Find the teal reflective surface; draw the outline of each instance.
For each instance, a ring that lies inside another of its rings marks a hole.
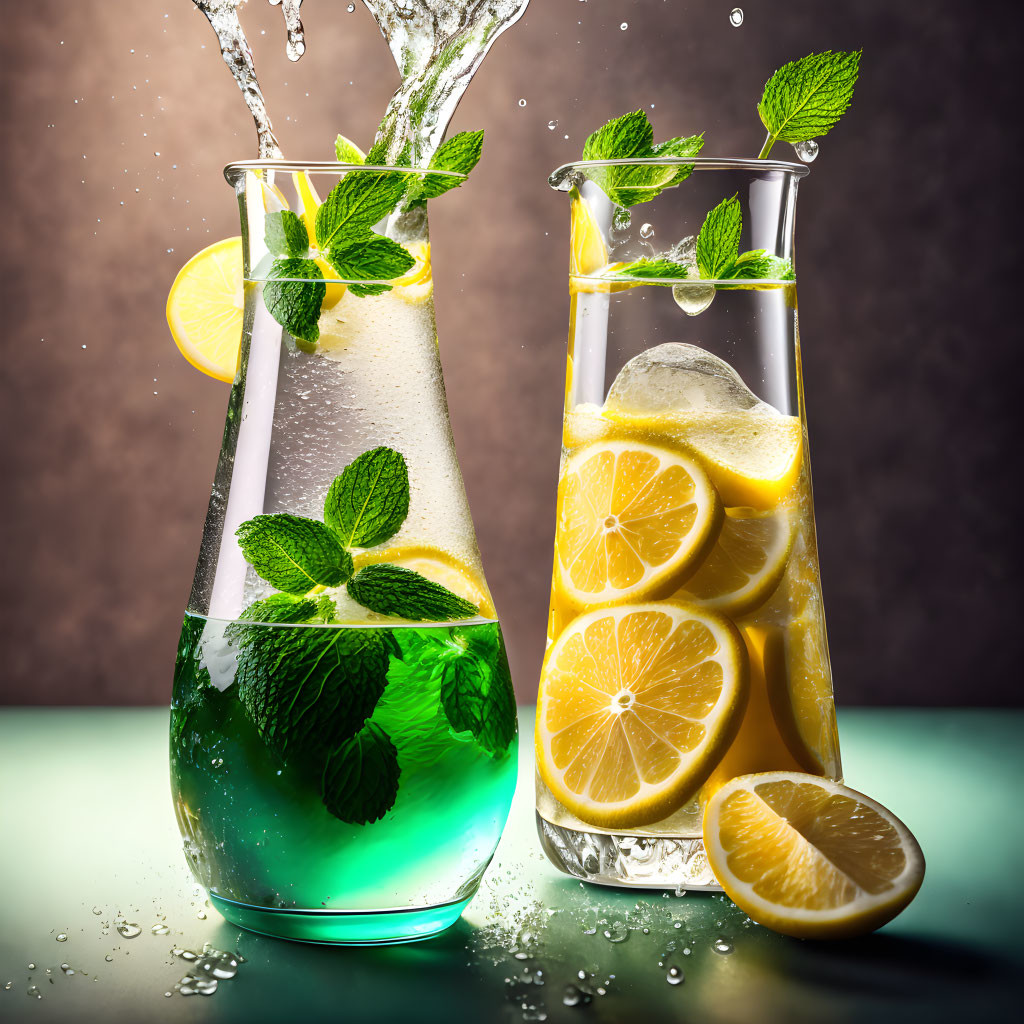
[[[170,805],[165,743],[168,713],[163,709],[82,710],[0,710],[0,870],[6,885],[0,924],[0,1019],[46,1021],[127,1019],[256,1022],[296,1018],[316,1020],[517,1022],[543,1011],[549,1021],[736,1022],[953,1021],[1006,1018],[1017,1001],[1024,956],[1019,936],[1024,907],[1019,870],[1024,824],[1019,808],[1024,713],[1006,711],[840,710],[839,722],[847,781],[890,806],[917,833],[929,861],[922,893],[906,912],[873,937],[833,944],[793,941],[750,924],[727,900],[703,894],[674,897],[582,887],[543,860],[533,830],[531,710],[523,709],[520,783],[508,828],[479,894],[453,928],[435,938],[405,946],[349,949],[284,942],[241,931],[206,905],[186,866]],[[172,989],[188,966],[170,953],[173,946],[200,950],[205,942],[242,953],[247,962],[208,999],[184,998]],[[589,1007],[565,1005],[568,985],[591,990]],[[142,932],[124,939],[114,926],[118,911]],[[672,966],[684,975],[682,984],[668,984]],[[43,998],[26,994],[34,984]]]

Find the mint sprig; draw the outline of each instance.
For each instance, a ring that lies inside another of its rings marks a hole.
[[[445,171],[468,176],[481,158],[484,132],[480,130],[459,133],[442,143],[431,159],[428,166],[432,171]],[[413,176],[415,180],[409,186],[405,209],[411,209],[421,206],[426,202],[462,185],[466,177],[456,177],[451,174],[428,174]]]
[[[361,165],[366,163],[366,155],[354,142],[342,135],[338,134],[335,141],[335,156],[337,161],[341,163]]]
[[[373,235],[353,243],[332,248],[327,255],[328,261],[339,276],[352,282],[359,280],[378,281],[400,277],[414,266],[415,260],[403,246],[389,238],[379,235]],[[390,285],[380,283],[363,285],[350,282],[349,289],[354,295],[361,296],[381,293],[390,289]]]
[[[336,749],[326,762],[321,779],[321,791],[324,804],[333,815],[348,824],[367,824],[380,820],[394,804],[398,794],[400,771],[397,750],[387,733],[375,722],[367,722],[357,733]]]
[[[261,578],[293,598],[308,598],[303,606],[295,607],[282,595],[273,595],[251,604],[242,614],[242,618],[267,622],[333,621],[333,610],[326,602],[315,604],[311,598],[325,588],[347,584],[348,595],[372,612],[419,621],[455,621],[477,616],[477,606],[411,569],[384,563],[370,564],[354,574],[352,552],[378,546],[395,536],[408,516],[410,491],[408,468],[400,452],[382,446],[363,453],[336,477],[325,496],[323,522],[286,513],[259,515],[241,524],[236,533],[245,558]]]
[[[788,63],[774,73],[765,86],[758,112],[768,134],[759,156],[766,158],[776,141],[800,143],[826,135],[849,107],[858,76],[861,51],[846,52],[829,50]]]
[[[265,242],[270,253],[276,256],[301,257],[307,256],[310,242],[306,228],[301,218],[290,210],[268,212],[265,217]]]
[[[742,229],[742,211],[737,194],[722,201],[707,214],[696,241],[696,253],[697,269],[702,280],[757,279],[793,280],[794,276],[791,262],[769,254],[762,249],[752,250],[740,254],[739,246]]]
[[[318,324],[322,303],[326,293],[326,287],[321,270],[312,259],[288,257],[275,260],[268,273],[263,292],[264,303],[270,315],[296,339],[312,344],[318,341],[320,333]]]
[[[609,279],[634,280],[644,280],[653,279],[650,283],[659,284],[667,284],[674,280],[682,279],[688,276],[689,271],[686,265],[682,263],[667,257],[658,257],[653,259],[645,258],[623,264],[602,277]]]
[[[670,139],[658,144],[654,143],[653,128],[645,112],[637,110],[610,121],[589,136],[584,145],[583,160],[646,159],[658,157],[679,157],[698,156],[703,145],[703,134]],[[692,171],[694,165],[628,165],[591,168],[587,177],[604,191],[612,202],[622,207],[628,207],[653,200],[666,188],[675,186],[687,178]]]

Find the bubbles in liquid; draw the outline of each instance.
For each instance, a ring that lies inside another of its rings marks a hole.
[[[734,27],[740,27],[743,23],[744,17],[744,13],[742,9],[737,7],[732,9],[730,12],[729,17],[730,24]]]
[[[648,239],[654,236],[655,232],[653,226],[649,223],[644,223],[640,229],[640,234],[641,238]]]
[[[670,966],[666,974],[666,979],[667,983],[674,986],[683,983],[684,979],[683,971],[678,966]]]
[[[794,144],[793,148],[796,155],[802,162],[809,163],[815,160],[819,152],[819,146],[817,142],[813,140],[808,140]]]
[[[673,298],[681,310],[689,316],[696,316],[705,311],[710,305],[715,297],[716,290],[714,286],[697,282],[681,282],[673,286],[672,292]]]

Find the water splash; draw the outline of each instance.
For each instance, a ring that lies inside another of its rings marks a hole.
[[[522,16],[530,0],[364,0],[385,37],[403,79],[388,106],[376,141],[384,146],[387,162],[407,161],[416,167],[426,165],[440,143],[449,122],[469,82],[496,39]]]
[[[206,16],[217,36],[221,54],[238,85],[255,122],[258,140],[259,159],[280,159],[283,155],[273,131],[272,124],[263,95],[257,80],[252,54],[238,16],[238,8],[244,0],[193,0],[198,9]]]
[[[303,0],[269,0],[270,4],[281,7],[285,23],[287,36],[286,53],[288,59],[294,62],[299,60],[305,51],[305,43],[303,26],[300,17],[300,10]]]

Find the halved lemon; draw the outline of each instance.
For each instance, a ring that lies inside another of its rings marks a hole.
[[[745,615],[764,603],[777,588],[784,575],[793,544],[794,531],[788,511],[783,507],[767,513],[748,508],[727,508],[716,544],[685,585],[685,594],[699,603],[734,617]]]
[[[242,241],[240,237],[232,237],[212,244],[193,256],[179,271],[171,287],[166,304],[166,317],[174,341],[186,359],[205,374],[225,382],[233,381],[237,367],[243,320],[243,280]]]
[[[781,734],[797,763],[809,773],[823,775],[839,775],[839,751],[831,676],[826,646],[824,625],[812,607],[785,627],[771,630],[764,645],[764,667],[768,698],[772,714]]]
[[[709,863],[724,892],[755,921],[784,934],[809,938],[842,938],[862,934],[882,926],[907,906],[919,889],[926,869],[922,852],[911,832],[894,814],[873,800],[838,783],[797,772],[771,772],[737,777],[724,785],[706,805],[702,834]]]
[[[354,567],[358,569],[368,564],[389,563],[410,569],[443,586],[477,606],[482,617],[491,619],[496,618],[496,612],[485,580],[481,572],[475,571],[459,559],[440,548],[425,545],[405,546],[362,552],[354,556]]]
[[[560,588],[572,602],[587,605],[666,596],[674,591],[703,559],[718,534],[723,512],[712,485],[696,460],[685,453],[658,446],[624,441],[605,441],[586,446],[569,457],[563,470],[556,542],[556,574]]]
[[[554,795],[580,820],[602,828],[640,826],[660,820],[686,803],[701,786],[735,733],[747,698],[748,666],[742,639],[730,620],[703,609],[667,601],[599,609],[581,616],[567,626],[546,654],[539,690],[535,736],[538,771]]]

